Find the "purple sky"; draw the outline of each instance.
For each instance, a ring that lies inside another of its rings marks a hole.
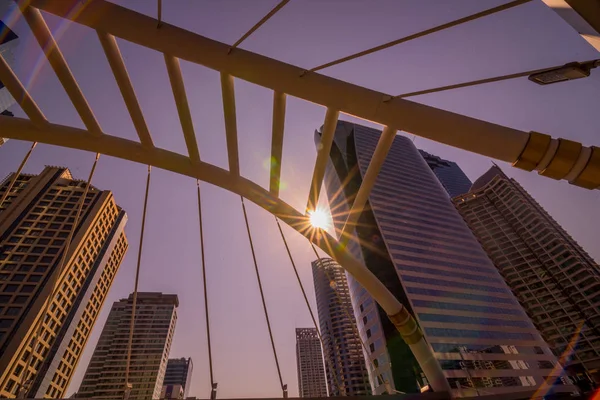
[[[391,94],[395,94],[599,57],[597,52],[539,0],[322,71],[330,75]],[[220,398],[245,397],[277,397],[281,395],[262,310],[238,196],[204,183],[202,187],[205,215],[206,249],[216,378]],[[414,0],[327,0],[294,0],[244,43],[243,48],[307,68],[495,6],[504,1],[465,0],[450,2]],[[157,169],[153,170],[139,290],[175,293],[180,297],[179,317],[171,357],[192,357],[195,365],[191,395],[205,397],[209,394],[195,186],[194,180]],[[543,87],[522,79],[413,98],[420,102],[526,131],[532,130],[580,141],[587,145],[600,145],[598,102],[600,71],[595,71],[590,78]],[[297,396],[294,327],[312,326],[272,216],[250,203],[249,216],[284,378],[292,396]],[[105,133],[137,140],[134,129],[94,31],[44,15]],[[113,285],[68,392],[76,391],[112,303],[132,292],[147,166],[102,156],[92,184],[114,192],[117,201],[130,215],[126,231],[131,246]],[[118,41],[156,146],[186,154],[186,149],[161,53]],[[599,261],[600,194],[499,164],[516,179]],[[233,43],[279,1],[193,1],[163,2],[163,20],[225,43]],[[305,205],[315,155],[313,131],[323,123],[324,108],[289,97],[286,120],[282,180],[286,183],[281,197],[299,210]],[[268,187],[267,161],[270,150],[272,92],[236,79],[236,95],[242,175]],[[181,61],[202,160],[227,168],[227,161],[219,77],[217,72]],[[39,47],[22,19],[11,24],[21,40],[16,71],[51,122],[84,127],[53,72],[42,57]],[[93,154],[39,144],[25,171],[38,174],[45,164],[68,166],[76,177],[85,179],[93,162]],[[472,180],[492,165],[487,158],[418,138],[416,146],[458,163]],[[313,259],[307,241],[286,227],[288,238],[306,288],[314,304],[310,263]],[[11,140],[0,149],[0,177],[15,170],[30,144]],[[133,10],[156,16],[155,0],[126,1]],[[17,106],[12,108],[17,116],[24,116]]]

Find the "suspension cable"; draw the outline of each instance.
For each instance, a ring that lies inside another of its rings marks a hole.
[[[126,363],[125,376],[124,399],[128,399],[132,389],[132,386],[129,381],[132,347],[135,323],[138,290],[141,260],[145,227],[149,189],[151,173],[151,166],[148,164],[148,168],[146,184],[143,210],[140,236],[135,277],[131,316]]]
[[[332,288],[340,305],[349,321],[351,325],[354,335],[358,338],[370,364],[372,363],[373,371],[383,384],[385,385],[386,383],[381,372],[375,373],[377,369],[373,361],[369,356],[369,352],[366,346],[359,333],[356,324],[352,322],[355,320],[349,313],[347,307],[344,306],[342,299],[337,289],[337,286],[332,287]],[[323,270],[330,282],[335,282],[327,270],[323,265],[321,256],[318,253],[313,242],[309,241],[311,245],[312,249],[316,256],[318,260],[319,265]]]
[[[388,101],[394,98],[404,98],[427,94],[440,92],[455,89],[468,87],[501,81],[513,79],[547,71],[563,67],[564,65],[552,67],[532,70],[511,74],[466,82],[434,88],[401,94],[391,97]],[[582,64],[592,64],[595,60],[590,60],[579,63]]]
[[[229,50],[229,53],[236,48],[246,39],[266,22],[274,15],[286,5],[290,0],[282,0],[267,14],[248,31],[236,42],[233,44]]]
[[[285,237],[278,218],[275,215],[275,219],[278,227],[293,269],[301,290],[307,307],[309,312],[318,336],[318,337],[324,352],[325,345],[318,325],[312,309],[309,302],[308,297],[305,290],[294,261],[286,239]],[[344,390],[342,393],[342,387],[339,381],[337,374],[333,374],[334,368],[333,363],[329,357],[325,356],[325,362],[332,372],[339,392],[343,396],[347,395]]]
[[[33,150],[36,146],[38,142],[33,142],[31,147],[25,156],[10,182],[0,201],[0,209],[1,209],[5,201],[12,189],[16,181],[21,173],[29,158]]]
[[[162,25],[162,0],[157,0],[157,29],[161,27]]]
[[[44,323],[49,311],[50,306],[58,291],[59,278],[63,273],[67,257],[73,237],[79,222],[90,185],[95,172],[100,155],[100,153],[96,153],[95,159],[86,183],[83,194],[78,200],[77,211],[71,228],[69,232],[57,270],[54,274],[51,285],[52,290],[49,297],[46,301],[42,312],[36,324],[31,350],[25,361],[25,367],[20,375],[18,396],[22,398],[26,395],[26,386],[29,376],[28,370],[32,367],[33,354],[38,346]],[[30,151],[35,147],[35,142]],[[28,153],[25,162],[30,153]]]
[[[207,288],[207,284],[205,262],[205,249],[203,232],[202,215],[200,188],[200,181],[197,179],[197,196],[198,204],[199,226],[200,237],[201,253],[202,273],[204,296],[205,315],[208,353],[209,368],[211,387],[211,394],[210,398],[213,400],[216,399],[216,393],[217,385],[214,381],[212,353],[211,337],[210,333],[209,312]]]
[[[314,72],[320,70],[349,61],[386,49],[411,40],[415,39],[437,32],[483,17],[526,3],[532,0],[515,0],[496,7],[479,12],[450,22],[404,37],[357,53],[320,65],[309,70],[310,72]]]
[[[279,379],[284,398],[287,398],[287,386],[283,382],[281,371],[277,354],[271,327],[266,304],[265,298],[258,267],[254,248],[248,220],[247,213],[245,205],[243,196],[240,196],[246,226],[250,244],[251,251],[261,297],[262,303],[267,325],[271,343],[276,365]]]

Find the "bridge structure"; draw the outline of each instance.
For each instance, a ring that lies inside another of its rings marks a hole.
[[[380,92],[320,74],[323,69],[415,39],[522,5],[531,0],[515,0],[311,69],[295,66],[242,49],[239,45],[290,0],[282,1],[237,42],[231,45],[219,42],[161,21],[162,4],[159,0],[156,19],[104,0],[23,0],[16,3],[84,124],[84,129],[52,123],[44,115],[26,88],[5,60],[0,55],[0,78],[29,118],[0,116],[1,137],[39,143],[43,143],[115,157],[170,171],[220,187],[254,203],[291,227],[334,259],[366,289],[385,311],[411,349],[436,394],[426,394],[423,398],[445,398],[450,389],[441,369],[414,318],[365,265],[351,255],[346,248],[395,135],[398,130],[509,163],[516,167],[591,190],[600,188],[600,148],[536,132],[526,132],[406,100],[413,95],[475,85],[555,70],[548,68],[401,95]],[[336,125],[340,114],[350,115],[383,126],[383,132],[339,238],[311,225],[310,217],[318,202]],[[125,139],[102,130],[91,107],[84,96],[43,16],[42,11],[93,29],[97,34],[138,136],[138,141]],[[157,51],[163,55],[188,153],[183,155],[156,146],[147,125],[117,43],[117,38]],[[287,97],[295,97],[325,107],[326,113],[305,209],[295,209],[280,198],[280,184]],[[266,189],[240,175],[240,151],[236,115],[235,80],[243,80],[273,91],[273,107],[270,176],[270,187]],[[180,59],[217,71],[220,75],[228,161],[228,170],[203,161],[198,146],[180,66]],[[595,38],[588,35],[585,39],[595,46]],[[588,64],[594,67],[598,60],[591,60]],[[580,12],[580,7],[569,11]],[[584,10],[583,15],[592,15]]]

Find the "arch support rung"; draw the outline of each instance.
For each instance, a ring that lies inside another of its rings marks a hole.
[[[224,113],[226,137],[229,165],[229,171],[234,175],[240,175],[239,163],[236,114],[234,84],[234,77],[228,74],[221,72],[220,76],[221,80],[222,96]]]
[[[189,156],[192,162],[197,164],[200,163],[200,157],[188,102],[180,66],[179,59],[168,54],[164,54],[165,61],[174,97],[180,120],[185,141]]]
[[[318,203],[319,197],[330,152],[339,115],[339,111],[328,108],[326,114],[321,136],[321,140],[317,149],[317,156],[313,173],[306,210],[307,212],[315,209]]]
[[[344,244],[348,242],[351,236],[370,194],[389,151],[396,135],[397,130],[389,127],[385,127],[381,135],[368,167],[362,179],[362,182],[356,195],[350,211],[342,231],[340,242]]]
[[[39,10],[27,5],[28,2],[17,2],[24,17],[31,29],[33,34],[38,42],[48,61],[54,71],[83,122],[89,132],[95,135],[102,135],[102,130],[69,67],[51,32],[41,14]],[[83,7],[80,3],[77,7]]]
[[[279,92],[274,92],[273,111],[272,137],[271,148],[270,171],[270,191],[275,197],[279,196],[281,173],[281,166],[283,147],[286,103],[286,97],[285,93]]]
[[[151,136],[142,112],[122,57],[118,45],[114,36],[104,32],[97,31],[98,36],[116,81],[141,143],[145,146],[154,146]]]
[[[30,119],[36,126],[41,126],[48,122],[36,103],[25,88],[14,72],[0,53],[0,82],[3,83],[10,93]]]

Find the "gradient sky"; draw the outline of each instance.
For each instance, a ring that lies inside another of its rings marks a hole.
[[[600,57],[576,32],[539,0],[322,71],[329,75],[391,94],[395,94]],[[238,196],[203,183],[207,263],[216,378],[220,398],[281,396],[268,338]],[[307,68],[504,3],[496,0],[425,1],[421,0],[293,0],[240,47]],[[153,170],[139,290],[175,293],[180,297],[179,318],[170,357],[192,357],[195,365],[190,394],[206,398],[209,393],[195,183],[192,179],[157,169]],[[529,82],[526,78],[417,97],[416,101],[526,131],[533,130],[590,144],[600,145],[599,114],[600,71],[594,71],[590,78],[544,87]],[[292,396],[297,396],[294,327],[312,326],[272,215],[249,203],[249,216],[284,379]],[[94,31],[44,15],[105,133],[137,140],[137,136]],[[131,246],[115,280],[69,388],[69,394],[77,390],[112,303],[132,292],[140,229],[146,166],[104,156],[100,160],[93,185],[114,192],[117,201],[130,215],[126,231]],[[186,150],[162,54],[119,40],[119,44],[156,146],[186,154]],[[586,190],[500,164],[510,176],[516,178],[595,259],[600,261],[600,192]],[[225,43],[233,43],[276,4],[279,0],[163,1],[163,20]],[[325,109],[301,100],[288,98],[284,145],[282,198],[300,210],[305,204],[315,156],[313,133],[323,122]],[[236,79],[236,94],[242,174],[267,188],[271,130],[272,92]],[[201,158],[227,169],[227,161],[219,77],[217,72],[181,61]],[[8,23],[21,38],[16,71],[50,121],[84,128],[82,123],[23,20],[14,19]],[[39,144],[24,171],[38,174],[45,165],[68,166],[77,178],[86,179],[94,158],[90,153]],[[417,137],[416,146],[458,163],[472,180],[479,177],[492,163],[486,158]],[[292,251],[314,307],[314,296],[310,264],[313,258],[307,241],[286,227]],[[30,144],[12,140],[0,149],[0,177],[16,169]],[[156,1],[120,1],[140,13],[156,16]],[[16,105],[13,110],[19,118],[24,115]]]

